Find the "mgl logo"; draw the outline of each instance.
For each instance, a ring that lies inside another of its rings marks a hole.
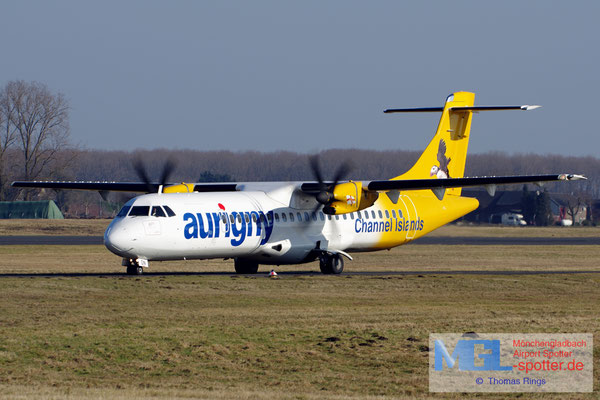
[[[439,371],[443,370],[443,361],[445,361],[448,368],[452,369],[456,364],[458,359],[458,370],[463,371],[509,371],[514,368],[511,366],[504,366],[500,365],[500,340],[458,340],[458,341],[451,356],[443,341],[439,339],[435,341],[435,370]],[[483,361],[483,365],[475,365],[475,361],[476,357]]]

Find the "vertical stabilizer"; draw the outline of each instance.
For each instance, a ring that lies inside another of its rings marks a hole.
[[[457,92],[448,96],[442,111],[442,115],[435,135],[414,166],[406,173],[392,179],[431,179],[458,178],[464,176],[465,165],[473,110],[452,110],[452,108],[463,107],[473,107],[475,94],[468,92]],[[446,190],[446,194],[461,195],[461,188],[450,188]]]

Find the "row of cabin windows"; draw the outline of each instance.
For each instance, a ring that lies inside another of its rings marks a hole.
[[[148,215],[156,217],[173,217],[176,215],[171,208],[165,205],[161,206],[135,206],[131,207],[126,205],[121,209],[117,215],[117,217],[134,216],[148,216]]]
[[[176,215],[167,205],[159,206],[124,206],[117,215],[117,217],[132,216],[139,216],[172,217]],[[316,221],[319,219],[325,221],[325,214],[320,211],[319,213],[313,212],[309,213],[305,212],[274,213],[275,222],[288,222],[286,221],[294,222],[296,218],[298,222],[307,222],[311,220]],[[376,210],[369,210],[365,210],[341,215],[341,219],[347,220],[349,217],[352,221],[356,218],[361,219],[382,219],[385,212],[385,218],[390,218],[390,214],[389,210]],[[252,214],[252,218],[245,212],[244,217],[246,223],[250,223],[250,217],[254,223],[258,222],[257,214]],[[394,218],[402,218],[402,211],[391,209],[391,216]],[[327,219],[332,220],[334,216],[336,220],[340,220],[340,215],[327,215]],[[236,222],[236,218],[232,213],[229,216],[231,224]],[[237,213],[237,222],[242,223],[242,215]],[[221,217],[223,224],[226,224],[226,215],[222,214]],[[260,217],[261,222],[265,222],[263,213]],[[267,217],[271,223],[273,217],[269,214]]]
[[[390,218],[390,214],[393,218],[402,218],[402,210],[391,210],[391,214],[389,210],[377,210],[377,212],[374,210],[363,210],[346,214],[331,216],[333,215],[327,215],[327,219],[331,221],[334,217],[337,221],[341,218],[345,220],[349,218],[352,220],[356,219],[382,219],[385,212],[385,218]],[[290,212],[288,213],[274,213],[275,222],[287,222],[288,220],[293,223],[296,218],[298,222],[314,220],[315,222],[318,219],[325,222],[325,215],[322,211],[318,213],[314,212],[310,213],[306,212],[303,213],[299,212],[296,213]]]

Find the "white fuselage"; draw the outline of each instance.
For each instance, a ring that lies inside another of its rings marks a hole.
[[[143,195],[130,200],[105,231],[105,246],[112,252],[126,259],[165,260],[228,258],[242,258],[255,260],[263,264],[290,264],[310,261],[315,258],[314,250],[329,251],[362,251],[377,250],[384,227],[398,223],[382,214],[377,204],[362,212],[333,216],[324,215],[320,210],[314,211],[317,204],[312,197],[297,193],[295,184],[272,191],[239,191],[235,192],[151,194]],[[379,225],[381,229],[366,229],[366,222]],[[171,216],[162,211],[168,208],[175,214]],[[165,216],[153,216],[158,211]]]

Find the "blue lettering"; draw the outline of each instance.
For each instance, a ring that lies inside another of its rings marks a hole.
[[[459,340],[456,345],[452,354],[450,355],[442,340],[435,340],[435,370],[440,372],[443,368],[443,361],[445,361],[448,368],[452,369],[458,360],[458,369],[462,371],[482,371],[497,370],[501,371],[512,370],[513,366],[500,366],[500,340]],[[480,359],[483,359],[483,366],[475,366],[475,356]],[[475,354],[475,345],[482,345],[482,351],[487,351]],[[488,353],[489,349],[492,352]]]
[[[234,212],[231,214],[234,219],[231,225],[231,230],[233,235],[235,239],[231,239],[232,246],[238,246],[242,244],[246,237],[246,223],[242,213]],[[240,223],[240,226],[238,230],[238,223]]]
[[[267,243],[272,233],[273,227],[274,225],[273,212],[272,210],[267,213],[267,219],[261,211],[261,222],[265,221],[264,222],[265,233],[264,237],[261,241],[260,245],[263,245]]]
[[[190,222],[185,226],[184,231],[184,235],[185,239],[198,238],[198,226],[196,218],[192,213],[185,213],[183,217],[184,222],[190,220]]]
[[[220,233],[220,217],[218,213],[212,213],[212,218],[214,225],[214,237],[217,238],[219,237]],[[207,217],[208,219],[209,215],[207,212]]]
[[[205,230],[203,218],[201,213],[197,213],[197,216],[199,228],[199,232],[200,238],[207,238],[207,237],[211,238],[213,235],[213,227],[212,220],[209,214],[206,214],[208,226],[207,230]]]

